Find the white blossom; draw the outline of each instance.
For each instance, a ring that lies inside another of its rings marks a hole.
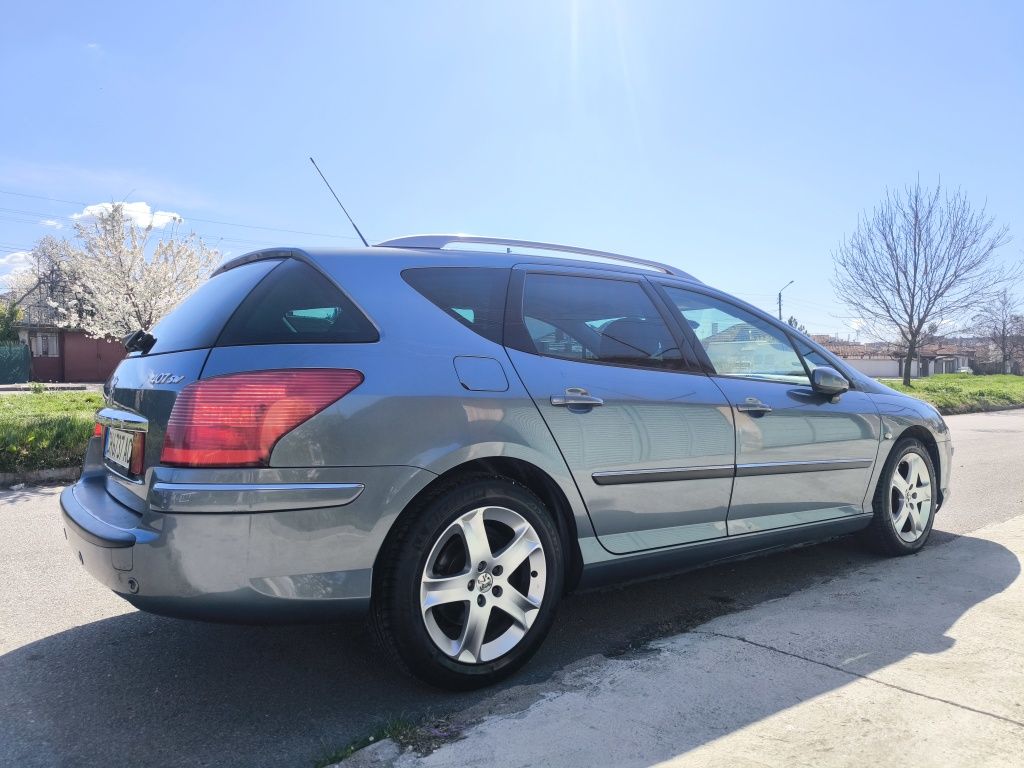
[[[94,337],[121,337],[140,329],[149,330],[207,278],[219,259],[219,252],[209,248],[193,233],[179,237],[174,230],[152,244],[153,222],[141,227],[134,215],[121,204],[116,203],[93,210],[89,219],[76,222],[75,227],[80,247],[54,238],[43,238],[34,250],[35,264],[26,274],[35,273],[32,278],[19,276],[19,287],[30,290],[35,282],[45,294],[38,303],[53,308],[53,321],[59,326],[79,328]]]

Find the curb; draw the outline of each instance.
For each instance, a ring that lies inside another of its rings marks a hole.
[[[44,483],[72,481],[77,480],[81,473],[81,467],[64,467],[58,468],[36,470],[23,472],[0,472],[0,487],[11,487],[28,483]]]
[[[940,415],[947,416],[964,415],[968,415],[980,413],[989,413],[1024,409],[1024,405],[1020,404],[1010,405],[1001,405],[986,407],[975,408],[962,411],[945,409],[941,409],[929,402],[939,411]]]

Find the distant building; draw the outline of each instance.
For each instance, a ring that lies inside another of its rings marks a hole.
[[[15,324],[21,342],[29,347],[31,354],[31,380],[43,382],[105,382],[127,353],[121,342],[105,339],[93,339],[80,330],[58,327],[56,310],[49,306],[41,290],[35,288],[19,301],[23,317]]]
[[[812,338],[845,361],[852,367],[873,378],[902,378],[905,361],[905,352],[896,345],[889,343],[869,343],[845,342],[829,336],[817,335]],[[910,376],[915,378],[944,373],[955,373],[965,368],[976,370],[976,351],[972,346],[958,343],[954,340],[945,339],[938,342],[922,346],[911,363]]]

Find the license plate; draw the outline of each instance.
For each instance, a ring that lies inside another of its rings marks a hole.
[[[113,463],[127,469],[130,465],[133,449],[135,433],[109,428],[105,452],[105,457]]]

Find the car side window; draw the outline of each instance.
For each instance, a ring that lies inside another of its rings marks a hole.
[[[503,323],[507,290],[510,270],[500,268],[456,267],[407,268],[402,274],[404,279],[418,292],[461,324],[490,340],[500,344],[502,340]]]
[[[789,383],[808,384],[809,380],[803,364],[786,333],[767,322],[739,308],[706,295],[671,286],[665,286],[665,290],[672,304],[678,309],[684,324],[691,329],[718,375],[764,379]]]
[[[323,275],[309,265],[294,259],[285,259],[254,287],[228,321],[217,340],[216,346],[300,343],[371,343],[379,340],[379,335],[369,319],[335,286]]]
[[[808,369],[813,371],[817,367],[834,367],[833,362],[829,360],[824,356],[804,342],[797,338],[797,348]]]
[[[550,274],[528,274],[524,281],[522,310],[525,333],[532,352],[545,356],[589,362],[675,370],[683,367],[682,355],[666,323],[640,284],[636,282],[605,278]]]

